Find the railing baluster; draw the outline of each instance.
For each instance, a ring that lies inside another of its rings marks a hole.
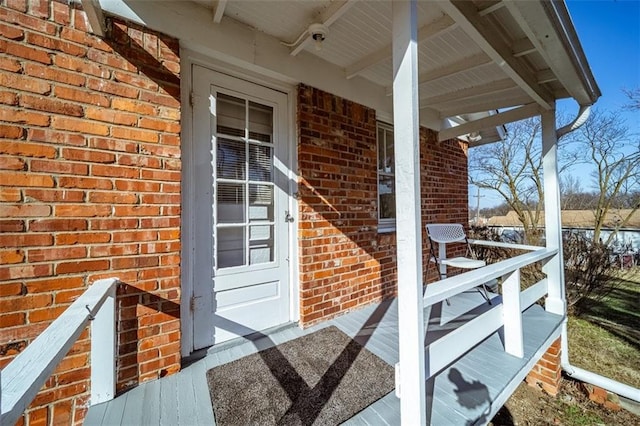
[[[107,294],[107,297],[91,324],[91,406],[114,399],[115,394],[116,368],[116,320],[115,313],[116,285],[113,285]]]
[[[521,358],[524,356],[522,319],[520,295],[520,268],[505,276],[502,286],[503,294],[503,305],[505,351],[514,356]]]

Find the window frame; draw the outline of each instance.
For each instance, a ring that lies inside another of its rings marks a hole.
[[[377,121],[376,126],[376,172],[377,178],[376,182],[377,204],[378,233],[393,232],[396,230],[396,218],[382,218],[381,216],[380,181],[381,177],[392,178],[394,179],[393,194],[396,194],[395,181],[395,170],[392,172],[383,172],[380,168],[380,155],[381,151],[380,146],[381,142],[385,144],[384,151],[386,155],[387,139],[387,134],[390,133],[394,137],[394,129],[393,125],[382,121]],[[380,141],[380,133],[381,129],[384,133],[384,141]],[[395,136],[392,141],[395,155]]]

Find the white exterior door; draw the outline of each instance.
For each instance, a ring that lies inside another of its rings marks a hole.
[[[193,276],[194,350],[215,344],[290,321],[289,249],[288,182],[288,146],[287,95],[283,93],[198,66],[193,65],[193,188],[194,238],[193,245],[194,267]]]

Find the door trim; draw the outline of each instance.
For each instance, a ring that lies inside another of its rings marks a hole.
[[[297,176],[297,140],[298,136],[296,114],[297,107],[296,87],[284,80],[277,80],[272,77],[251,72],[210,58],[188,49],[181,49],[181,148],[182,166],[181,201],[182,205],[181,222],[181,354],[184,358],[194,351],[194,313],[191,306],[194,289],[193,281],[194,259],[193,253],[195,240],[194,221],[194,199],[192,190],[194,186],[193,165],[193,109],[190,103],[190,95],[193,87],[192,76],[193,65],[197,65],[274,90],[282,92],[287,96],[287,111],[289,139],[288,147],[289,155],[289,188],[288,207],[294,218],[288,242],[290,305],[290,322],[299,322],[299,300],[300,288],[299,284],[298,231],[298,201],[294,194],[298,193]]]

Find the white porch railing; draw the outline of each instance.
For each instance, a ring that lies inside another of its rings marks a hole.
[[[431,377],[463,355],[476,345],[484,340],[500,328],[504,327],[505,352],[518,357],[523,358],[523,345],[522,312],[548,293],[548,279],[545,278],[521,292],[520,287],[520,269],[537,262],[548,260],[558,253],[558,249],[552,249],[530,246],[479,241],[470,241],[476,244],[488,245],[533,251],[491,265],[458,275],[427,285],[424,294],[424,307],[428,307],[497,278],[502,278],[502,303],[495,305],[489,310],[432,343],[426,347],[426,378]]]
[[[1,408],[0,425],[14,425],[61,361],[66,355],[87,325],[91,322],[91,405],[113,399],[115,392],[116,328],[115,305],[117,279],[111,278],[96,281],[23,351],[14,358],[0,373],[0,404]]]

